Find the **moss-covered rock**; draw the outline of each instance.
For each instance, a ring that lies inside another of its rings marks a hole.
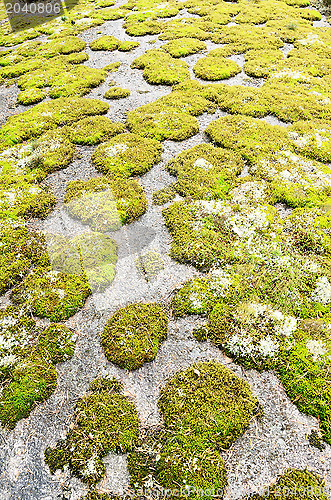
[[[194,147],[181,153],[174,159],[169,161],[166,166],[169,172],[177,177],[177,181],[174,186],[177,192],[182,196],[186,196],[196,199],[213,199],[224,198],[232,186],[235,178],[241,171],[244,166],[244,162],[239,154],[221,148],[217,148],[210,144],[201,144]]]
[[[162,145],[157,141],[153,139],[145,138],[133,133],[121,134],[106,142],[100,145],[92,155],[92,162],[98,170],[113,178],[120,177],[129,177],[133,175],[141,175],[146,173],[154,165],[160,161],[162,149]]]
[[[0,149],[4,149],[7,146],[22,142],[33,137],[38,137],[48,130],[53,129],[66,124],[71,124],[88,116],[99,115],[106,113],[110,107],[107,103],[93,99],[75,98],[61,98],[57,100],[38,104],[31,109],[17,115],[11,116],[1,130],[0,135]]]
[[[222,57],[210,56],[199,59],[193,68],[194,74],[201,79],[215,81],[229,78],[241,72],[240,66],[235,62],[229,59]]]
[[[139,421],[135,407],[120,393],[122,386],[116,379],[97,379],[92,382],[89,393],[78,400],[75,409],[76,424],[68,433],[64,441],[59,441],[55,448],[45,448],[45,462],[50,468],[51,473],[68,465],[72,473],[88,484],[95,484],[101,479],[105,472],[105,467],[101,459],[110,452],[125,453],[131,450],[137,437]]]
[[[280,126],[273,126],[256,119],[241,115],[243,116],[225,116],[213,122],[206,128],[205,132],[218,146],[233,149],[241,154],[245,160],[252,161],[269,152],[282,149],[288,146],[289,142],[286,130]]]
[[[108,140],[114,136],[124,131],[124,125],[118,122],[112,122],[109,118],[102,116],[92,116],[76,122],[75,125],[69,128],[68,136],[73,143],[85,145],[95,145]]]
[[[166,52],[160,49],[152,49],[133,61],[130,68],[144,69],[143,76],[148,83],[153,84],[158,84],[173,85],[190,78],[187,62],[177,60],[173,58]]]
[[[162,308],[156,303],[149,304],[137,304],[129,305],[121,309],[110,318],[105,327],[101,337],[101,344],[108,360],[116,364],[122,368],[133,370],[141,367],[144,363],[155,359],[160,343],[166,338],[168,327],[168,320]]]
[[[104,98],[111,99],[119,99],[124,98],[129,96],[131,92],[129,89],[125,89],[118,87],[112,87],[106,91],[104,95]]]
[[[120,41],[114,37],[112,36],[106,35],[101,37],[100,37],[90,43],[90,48],[95,51],[98,50],[102,50],[113,51],[117,49],[119,47]]]
[[[139,135],[156,139],[160,141],[168,139],[178,141],[184,140],[195,135],[199,132],[199,124],[195,117],[186,112],[181,111],[171,106],[163,105],[157,101],[153,103],[145,105],[128,112],[126,124],[130,131]]]
[[[195,38],[179,38],[168,42],[162,46],[162,49],[169,53],[173,57],[184,57],[201,51],[206,50],[206,44],[202,41]]]
[[[157,252],[149,251],[144,254],[138,257],[135,262],[136,268],[139,273],[142,274],[146,281],[151,281],[156,278],[159,273],[164,269],[164,262],[162,256]]]
[[[11,298],[14,304],[23,305],[30,310],[37,316],[50,319],[52,321],[59,321],[66,320],[77,312],[84,304],[91,292],[86,277],[82,275],[66,274],[53,270],[50,268],[38,268],[25,278],[24,282],[11,292]]]
[[[316,120],[310,120],[308,121],[302,121],[294,123],[289,129],[289,138],[293,141],[296,151],[301,153],[311,158],[324,162],[331,162],[331,140],[330,125],[328,121]]]
[[[218,451],[229,447],[248,427],[250,418],[258,413],[258,403],[252,394],[248,384],[216,361],[197,363],[186,370],[177,372],[162,390],[158,405],[164,418],[164,429],[147,438],[134,452],[129,455],[128,465],[131,476],[131,484],[142,488],[152,482],[168,489],[181,488],[183,493],[178,493],[179,498],[204,499],[200,489],[216,488],[221,499],[224,495],[224,490],[227,483],[224,463]]]
[[[134,180],[121,179],[111,180],[106,177],[99,177],[84,181],[79,180],[69,182],[66,189],[66,197],[65,195],[66,208],[71,215],[79,219],[84,223],[89,225],[94,230],[101,231],[118,230],[122,224],[130,223],[143,214],[146,210],[148,202],[142,187]]]
[[[265,498],[272,500],[280,499],[278,500],[295,500],[299,494],[304,500],[305,500],[315,496],[323,500],[328,500],[329,498],[325,493],[325,481],[315,473],[311,472],[306,469],[305,470],[295,469],[288,469],[285,473],[281,475],[275,483],[271,485],[261,494],[254,494],[244,498],[247,500],[261,500]]]

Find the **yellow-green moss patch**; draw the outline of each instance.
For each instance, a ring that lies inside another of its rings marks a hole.
[[[156,303],[138,304],[129,305],[121,309],[113,315],[107,323],[101,336],[101,344],[108,360],[116,364],[122,368],[133,370],[139,368],[145,363],[155,359],[160,343],[166,338],[168,327],[168,322],[167,317],[162,308]]]
[[[195,75],[200,78],[206,80],[220,80],[229,78],[241,72],[240,66],[235,62],[229,59],[222,57],[210,56],[199,59],[193,68]]]
[[[138,273],[142,274],[146,281],[151,281],[156,278],[159,273],[164,269],[164,262],[162,256],[157,252],[149,251],[144,254],[140,255],[135,262],[136,268]]]
[[[180,57],[184,57],[201,51],[206,50],[206,44],[202,41],[195,38],[179,38],[168,42],[162,46],[162,49],[169,53],[173,57],[177,58]]]
[[[129,89],[125,89],[118,87],[112,87],[106,91],[103,97],[109,99],[119,99],[124,98],[129,96],[131,92]]]
[[[331,162],[331,139],[330,122],[319,120],[311,120],[307,121],[302,121],[294,123],[289,129],[289,138],[293,141],[295,150],[309,157],[325,162]]]
[[[173,58],[166,52],[160,49],[152,49],[133,61],[131,65],[131,68],[143,69],[143,76],[148,83],[153,84],[158,84],[173,85],[181,82],[187,79],[190,79],[190,74],[188,69],[188,65],[186,62],[177,60]]]
[[[73,143],[87,145],[94,145],[108,140],[114,136],[124,131],[124,125],[118,122],[113,123],[109,118],[101,116],[91,116],[75,123],[75,125],[69,128],[68,136]]]
[[[114,37],[113,36],[105,35],[91,42],[90,45],[91,50],[102,50],[113,51],[117,49],[119,47],[120,41]]]
[[[29,105],[38,103],[42,101],[46,96],[46,92],[40,89],[36,88],[32,88],[18,93],[17,102],[20,104],[25,105]]]

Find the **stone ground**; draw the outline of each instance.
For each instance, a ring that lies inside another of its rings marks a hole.
[[[49,399],[34,410],[28,418],[20,421],[12,432],[0,428],[0,500],[76,500],[88,490],[84,484],[67,473],[58,473],[53,477],[44,462],[45,446],[54,446],[59,438],[64,438],[72,420],[75,403],[96,376],[114,375],[123,381],[125,390],[137,407],[142,425],[152,426],[160,423],[157,401],[160,389],[171,374],[200,360],[217,359],[249,382],[253,391],[263,406],[265,414],[262,420],[253,420],[248,430],[223,456],[227,467],[229,484],[225,500],[240,498],[243,494],[262,489],[289,467],[307,468],[323,476],[331,488],[331,447],[327,445],[323,452],[311,447],[306,436],[314,429],[318,429],[318,419],[301,414],[286,395],[281,383],[273,373],[247,370],[233,363],[211,344],[196,342],[191,330],[203,321],[196,317],[170,321],[169,335],[161,347],[155,361],[131,373],[121,369],[107,361],[99,344],[99,337],[108,318],[121,306],[139,301],[160,301],[167,304],[176,287],[185,280],[199,273],[189,266],[179,264],[169,257],[170,237],[165,227],[160,208],[152,204],[152,192],[168,185],[174,180],[164,169],[165,162],[182,151],[200,143],[209,141],[203,132],[183,142],[165,141],[161,162],[139,180],[150,202],[147,211],[140,219],[112,234],[120,246],[116,277],[111,287],[103,294],[90,297],[82,310],[65,323],[77,332],[76,350],[72,359],[57,366],[58,378],[57,389]],[[143,78],[141,71],[130,69],[130,62],[152,47],[157,48],[162,44],[158,40],[152,46],[149,42],[158,37],[147,35],[139,38],[140,47],[129,53],[94,52],[87,48],[89,59],[85,64],[98,69],[113,61],[121,61],[120,69],[87,96],[102,100],[109,81],[114,79],[119,86],[130,89],[132,93],[128,98],[112,102],[107,117],[124,122],[128,111],[143,104],[151,102],[171,91],[170,87],[149,85]],[[47,180],[59,201],[54,211],[45,221],[32,221],[32,227],[69,236],[84,231],[84,226],[70,218],[62,208],[64,191],[67,181],[75,179],[86,179],[97,174],[89,161],[94,148],[77,147],[75,159],[68,168],[50,175]],[[126,492],[129,482],[125,456],[113,454],[104,459],[107,471],[106,477],[97,485],[99,490],[120,494]],[[137,274],[134,262],[138,255],[145,250],[154,250],[162,254],[166,267],[152,283]],[[122,40],[137,40],[125,34],[121,20],[105,22],[102,26],[84,31],[78,36],[89,43],[102,34],[112,35]],[[9,116],[24,111],[26,107],[15,105],[18,88],[0,86],[1,122]],[[224,81],[230,85],[260,86],[264,80],[248,77],[243,71],[239,75]],[[204,130],[209,123],[225,113],[218,111],[214,114],[204,114],[198,118],[200,130]],[[190,66],[191,77],[195,79],[192,68],[201,53],[183,58]],[[273,117],[266,117],[270,124],[282,123]],[[242,67],[244,60],[242,56],[233,56]],[[188,13],[183,9],[177,17],[188,17]],[[207,41],[208,50],[219,46]],[[1,300],[3,305],[9,302],[5,295]],[[289,43],[284,52],[293,47]]]

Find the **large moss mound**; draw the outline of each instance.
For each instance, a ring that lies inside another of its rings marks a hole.
[[[173,85],[190,78],[190,74],[188,69],[188,65],[186,62],[177,60],[173,58],[165,51],[157,49],[158,50],[153,49],[148,51],[138,58],[133,61],[130,68],[144,69],[143,76],[149,84],[158,84]]]
[[[124,224],[130,223],[140,216],[145,213],[148,203],[142,187],[135,180],[127,179],[119,179],[111,180],[106,177],[98,177],[84,181],[78,180],[69,182],[66,189],[65,202],[69,214],[87,224],[95,231],[112,231],[117,230]]]
[[[122,308],[110,318],[107,322],[101,337],[101,344],[108,360],[118,365],[122,368],[133,370],[141,367],[144,363],[155,359],[160,343],[164,340],[167,334],[168,324],[167,317],[161,307],[155,303],[149,304],[134,304]]]
[[[47,448],[45,452],[45,461],[50,468],[51,473],[68,466],[72,473],[77,476],[84,482],[91,485],[97,483],[105,473],[105,467],[101,459],[110,452],[125,453],[131,450],[137,437],[138,427],[139,422],[135,406],[120,394],[123,385],[115,379],[106,379],[98,378],[91,383],[90,392],[78,400],[75,409],[76,423],[68,433],[64,441],[59,441],[55,448]]]
[[[230,60],[223,57],[212,56],[208,56],[198,60],[193,69],[195,75],[201,79],[213,81],[218,80],[226,79],[236,75],[242,71],[239,65],[233,61]]]
[[[102,144],[96,149],[92,156],[92,161],[96,168],[110,177],[129,177],[135,175],[141,175],[147,172],[154,165],[161,160],[162,145],[157,140],[142,137],[136,134],[130,133],[125,134],[121,134]]]
[[[76,122],[74,126],[70,127],[69,132],[69,138],[73,143],[85,145],[95,145],[108,140],[114,136],[123,132],[124,130],[124,125],[117,122],[113,123],[109,118],[101,116],[92,116]]]

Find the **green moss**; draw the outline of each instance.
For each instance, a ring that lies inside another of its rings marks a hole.
[[[43,100],[46,96],[46,92],[40,89],[37,89],[33,88],[20,92],[17,97],[17,102],[20,104],[24,105],[28,105],[35,104]]]
[[[28,416],[35,406],[49,397],[55,390],[57,377],[55,368],[51,365],[39,359],[28,361],[23,361],[15,367],[11,375],[9,383],[5,386],[2,392],[0,402],[0,419],[3,424],[11,430],[19,420]]]
[[[217,80],[226,79],[236,75],[242,71],[239,65],[233,61],[224,57],[208,56],[199,59],[193,68],[194,73],[196,76],[205,80]]]
[[[273,126],[250,117],[242,116],[225,116],[213,122],[206,128],[205,133],[214,141],[216,145],[235,150],[241,154],[244,159],[251,162],[265,154],[272,151],[279,150],[289,145],[286,130],[280,126]]]
[[[326,448],[325,444],[322,440],[321,435],[315,429],[311,431],[311,432],[307,437],[308,440],[310,445],[322,451]]]
[[[216,110],[216,104],[213,102],[215,97],[214,92],[195,81],[190,80],[175,86],[172,92],[156,101],[157,105],[166,107],[166,108],[170,106],[176,109],[176,110],[186,112],[194,116],[200,115],[204,113],[214,113]]]
[[[45,218],[53,208],[56,202],[56,198],[50,193],[48,191],[46,187],[42,187],[23,181],[15,183],[10,183],[3,179],[0,183],[0,216],[5,217],[11,216],[18,217],[34,217]]]
[[[0,233],[2,245],[2,250],[0,258],[0,291],[1,295],[23,279],[24,277],[34,265],[41,263],[45,257],[45,248],[43,238],[39,234],[28,231],[22,221],[9,219],[7,220],[2,220],[0,226]]]
[[[108,72],[116,72],[119,68],[121,64],[120,62],[112,62],[104,67],[103,69]]]
[[[70,54],[65,57],[65,61],[69,64],[80,64],[88,60],[89,58],[88,54],[84,52],[82,53],[76,53]]]
[[[133,175],[143,175],[154,165],[160,161],[162,149],[162,145],[157,140],[142,137],[133,133],[121,134],[106,142],[100,145],[92,155],[92,161],[95,167],[100,171],[105,173],[109,176],[114,178],[119,177],[129,177]]]
[[[304,254],[308,254],[326,255],[331,253],[331,221],[330,206],[326,205],[321,207],[307,208],[299,208],[294,210],[286,220],[286,228],[292,236],[293,240],[293,244],[298,250]]]
[[[199,19],[189,18],[183,18],[165,22],[162,26],[162,33],[159,37],[160,40],[171,40],[185,38],[194,38],[198,39],[202,41],[210,38],[209,27],[206,22]]]
[[[161,307],[155,303],[149,304],[135,304],[126,306],[115,313],[106,324],[103,332],[101,336],[101,344],[108,360],[124,369],[133,370],[140,368],[145,362],[149,362],[155,359],[160,343],[167,337],[168,323],[167,317]]]
[[[124,132],[124,125],[118,122],[113,123],[109,118],[101,116],[91,116],[75,123],[75,125],[69,128],[69,138],[73,143],[87,145],[95,145],[108,140],[115,135]]]
[[[137,258],[135,262],[136,268],[139,273],[143,275],[146,281],[151,281],[156,278],[156,277],[164,268],[164,262],[162,256],[158,253],[153,251],[149,251],[142,255]]]
[[[244,163],[239,154],[231,152],[221,148],[216,148],[210,144],[201,144],[194,147],[181,153],[174,159],[167,163],[166,167],[171,174],[177,176],[177,181],[174,186],[177,192],[182,196],[187,196],[196,199],[224,198],[232,186],[236,175],[240,173],[244,166]]]
[[[162,205],[172,200],[176,195],[176,190],[174,184],[171,184],[171,185],[165,188],[163,188],[157,191],[153,192],[153,203],[156,205]]]
[[[284,56],[280,50],[274,50],[271,49],[267,50],[251,50],[245,53],[245,63],[243,69],[247,75],[258,78],[265,78],[269,75],[272,70],[276,68],[279,63],[284,60]]]
[[[162,390],[158,405],[164,418],[164,429],[147,438],[128,458],[128,467],[131,474],[131,484],[140,487],[150,484],[151,479],[162,487],[170,489],[191,488],[186,494],[179,494],[179,498],[206,499],[201,489],[205,490],[213,487],[219,491],[219,497],[223,497],[225,487],[227,483],[224,463],[219,454],[220,450],[227,448],[247,429],[251,418],[258,413],[258,403],[252,394],[248,384],[216,361],[196,363],[186,370],[177,372]]]
[[[125,89],[118,87],[112,87],[106,91],[103,97],[109,99],[119,99],[124,98],[129,96],[131,92],[129,89]]]
[[[233,50],[232,54],[245,52],[249,50],[261,50],[265,49],[269,50],[271,47],[274,49],[282,47],[284,44],[282,40],[271,30],[269,30],[264,27],[249,25],[238,25],[234,26],[226,26],[212,34],[211,39],[214,43],[228,44]],[[224,48],[216,49],[208,54],[213,55],[217,53],[216,51],[222,50]]]
[[[328,500],[329,497],[324,493],[325,489],[325,481],[316,474],[307,470],[292,469],[288,469],[284,474],[279,477],[276,483],[268,487],[266,491],[261,494],[254,494],[246,498],[246,500],[262,500],[263,497],[272,500],[280,499],[278,500],[295,500],[299,494],[304,500],[308,500],[314,496],[322,500]]]
[[[139,47],[140,43],[138,42],[128,41],[124,41],[123,43],[122,41],[118,47],[118,50],[122,52],[128,52],[133,50],[138,47]]]
[[[77,37],[73,36],[62,36],[64,37],[59,37],[42,44],[38,47],[37,54],[43,57],[50,58],[59,55],[66,55],[80,52],[85,49],[86,45],[84,41]]]
[[[173,58],[166,52],[160,49],[152,49],[133,61],[130,68],[144,69],[143,76],[148,83],[153,84],[158,84],[173,85],[181,82],[187,79],[190,79],[190,74],[188,69],[188,65],[186,62],[177,60]]]
[[[112,36],[105,35],[91,42],[90,45],[91,50],[103,50],[112,51],[116,50],[119,46],[120,42],[119,40]]]
[[[71,124],[88,116],[98,115],[106,113],[109,108],[108,104],[94,99],[74,98],[61,98],[57,100],[38,104],[31,109],[17,115],[11,116],[3,126],[0,133],[0,149],[23,141],[33,137],[38,137],[48,130],[53,129],[66,124]]]
[[[50,268],[39,268],[26,277],[23,283],[14,289],[11,293],[11,298],[14,304],[23,305],[29,309],[37,316],[50,319],[52,321],[59,321],[66,320],[77,312],[84,304],[87,298],[90,294],[90,289],[86,277],[82,275],[66,274],[61,273]]]
[[[119,384],[105,383],[98,383],[94,381],[91,385],[89,393],[78,400],[75,409],[76,424],[68,433],[65,441],[59,441],[55,448],[45,448],[45,462],[50,468],[51,473],[68,465],[72,473],[88,484],[95,484],[101,479],[105,472],[105,467],[101,459],[110,452],[125,453],[131,450],[137,436],[139,422],[136,410],[133,404],[120,394]]]
[[[289,129],[289,138],[293,141],[295,150],[309,157],[320,161],[327,162],[331,162],[331,138],[329,122],[320,120],[311,120],[307,121],[302,121],[294,123]]]
[[[72,357],[75,349],[75,343],[72,331],[63,325],[59,324],[52,324],[41,333],[38,338],[37,352],[42,357],[47,357],[52,364],[55,364],[66,361]]]
[[[184,57],[205,50],[207,48],[205,43],[195,38],[179,38],[168,42],[162,46],[162,49],[169,53],[173,57],[177,58],[180,57]]]
[[[67,186],[65,200],[66,204],[66,208],[71,215],[80,219],[83,223],[88,224],[94,230],[101,231],[118,230],[122,224],[130,223],[143,214],[146,210],[148,202],[143,190],[135,180],[117,179],[112,181],[105,177],[99,177],[84,181],[79,180],[69,182]]]
[[[181,141],[193,136],[199,132],[199,125],[196,119],[186,112],[181,111],[171,106],[163,105],[157,101],[156,102],[139,107],[134,110],[128,112],[126,124],[129,130],[144,137],[148,137],[162,141],[166,139]]]

